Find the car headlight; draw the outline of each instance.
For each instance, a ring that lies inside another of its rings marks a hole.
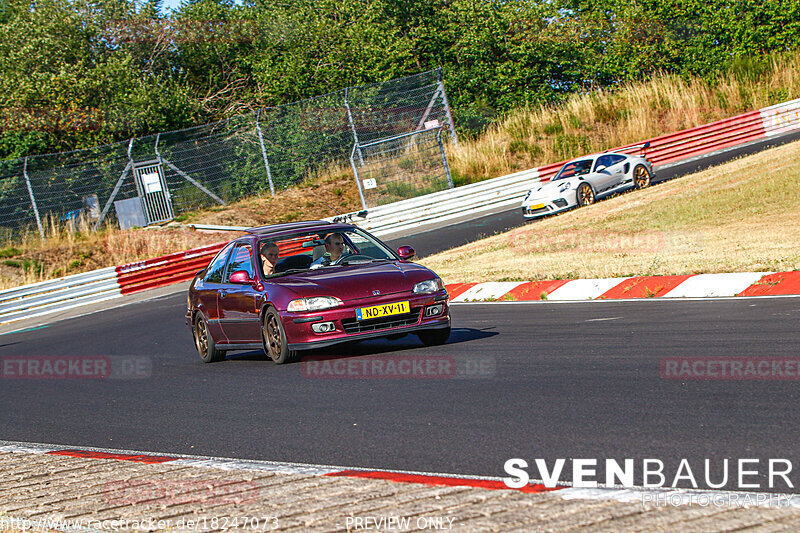
[[[562,184],[559,189],[559,192],[562,193],[566,191],[570,188],[571,184],[569,182],[565,182],[567,183]]]
[[[432,293],[436,292],[444,288],[443,282],[439,277],[434,279],[428,280],[422,282],[416,283],[413,289],[413,293],[419,294]]]
[[[526,194],[523,200],[523,202],[527,200],[533,192],[533,190],[529,190]]]
[[[326,296],[321,296],[317,297],[309,297],[292,300],[287,307],[287,311],[292,312],[317,311],[336,307],[342,305],[342,301],[336,297]]]

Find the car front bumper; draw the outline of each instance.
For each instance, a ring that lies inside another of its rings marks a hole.
[[[280,312],[281,318],[290,349],[303,350],[333,345],[339,343],[410,333],[430,329],[438,329],[450,327],[448,294],[443,290],[436,293],[425,295],[388,295],[384,297],[367,301],[349,301],[340,307],[316,312],[298,313]],[[367,320],[358,320],[355,315],[358,308],[408,301],[410,309],[408,313]],[[333,323],[335,330],[322,333],[312,331],[312,325],[327,322]],[[426,312],[437,307],[442,307],[440,312],[430,315]]]
[[[523,217],[527,219],[532,219],[560,212],[570,208],[570,204],[566,198],[561,197],[554,199],[538,199],[526,200],[522,205],[521,209]]]

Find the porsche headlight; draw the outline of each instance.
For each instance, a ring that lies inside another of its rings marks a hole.
[[[336,297],[326,296],[321,296],[317,297],[309,297],[292,300],[287,307],[287,311],[292,312],[317,311],[336,307],[342,305],[342,301]]]
[[[559,192],[562,193],[566,191],[570,188],[571,184],[569,182],[565,182],[567,183],[562,184],[559,189]]]
[[[428,280],[422,282],[416,283],[413,289],[413,293],[418,294],[434,293],[444,288],[443,282],[439,277],[434,279]]]

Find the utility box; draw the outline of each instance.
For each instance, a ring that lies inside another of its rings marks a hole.
[[[145,227],[148,225],[144,213],[140,197],[130,198],[130,199],[115,201],[114,204],[120,228],[124,230],[136,227]]]

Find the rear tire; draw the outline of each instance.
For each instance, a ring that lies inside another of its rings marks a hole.
[[[225,359],[226,351],[217,349],[214,339],[208,330],[207,323],[202,314],[198,312],[196,316],[193,330],[195,341],[195,345],[202,360],[206,363],[218,362]]]
[[[451,332],[451,327],[448,326],[447,328],[424,330],[416,333],[422,343],[426,346],[432,346],[446,344]]]
[[[634,184],[636,189],[641,189],[645,188],[649,186],[651,181],[651,174],[644,165],[637,165],[633,171],[633,176]]]
[[[270,308],[264,315],[262,322],[262,340],[265,353],[277,364],[283,364],[292,362],[298,359],[298,351],[288,349],[288,341],[278,313],[274,308]]]

